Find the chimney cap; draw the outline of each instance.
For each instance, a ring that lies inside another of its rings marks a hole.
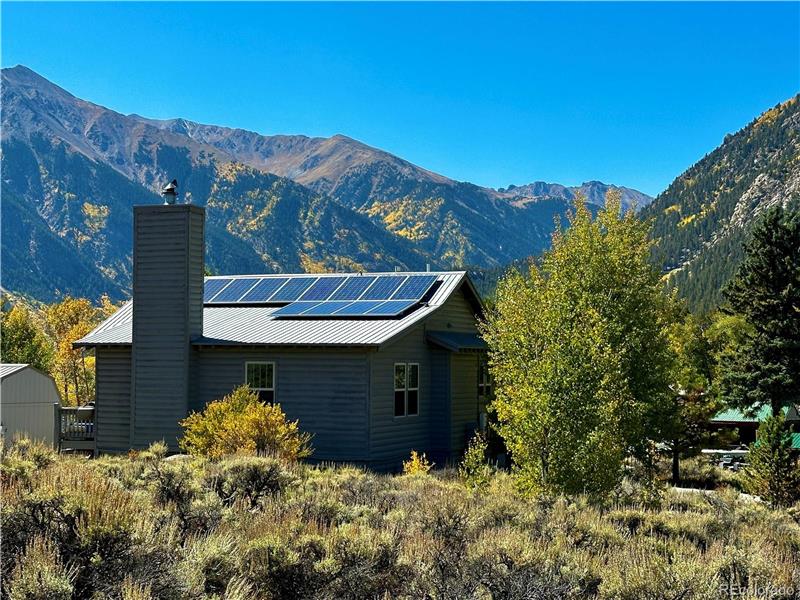
[[[165,204],[174,204],[177,196],[177,189],[178,185],[176,179],[174,179],[162,188],[161,193],[165,199]]]

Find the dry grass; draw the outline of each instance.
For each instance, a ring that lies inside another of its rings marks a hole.
[[[521,599],[574,598],[743,598],[768,588],[772,598],[796,598],[800,590],[800,510],[772,510],[732,490],[713,494],[664,491],[659,500],[638,501],[636,484],[606,503],[579,498],[520,497],[509,474],[495,472],[480,492],[467,487],[453,470],[401,476],[380,475],[353,468],[314,468],[255,458],[163,460],[157,451],[124,458],[81,459],[49,456],[28,450],[3,456],[3,598],[99,598],[134,600],[153,598],[223,598],[234,600],[257,598],[517,598]]]

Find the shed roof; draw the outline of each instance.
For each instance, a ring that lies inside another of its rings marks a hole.
[[[381,346],[437,310],[459,289],[463,289],[478,311],[480,307],[480,299],[465,271],[424,273],[437,276],[438,287],[427,301],[411,312],[399,318],[357,318],[281,319],[273,316],[279,305],[231,305],[223,306],[205,305],[203,313],[203,335],[192,340],[192,344],[198,346],[232,346],[253,345],[284,346]],[[74,344],[78,347],[113,345],[131,345],[133,302],[131,300],[89,334]],[[307,274],[286,275],[280,274],[274,277],[307,277]]]
[[[0,366],[0,379],[4,378],[20,371],[28,367],[29,365],[25,363],[2,363]]]

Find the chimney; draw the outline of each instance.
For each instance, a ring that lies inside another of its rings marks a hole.
[[[203,333],[204,233],[205,209],[199,206],[175,204],[177,181],[164,186],[165,205],[134,206],[133,259],[133,296],[131,410],[131,447],[140,448],[163,439],[171,449],[177,449],[177,442],[181,432],[178,422],[188,415],[191,353],[191,340]]]

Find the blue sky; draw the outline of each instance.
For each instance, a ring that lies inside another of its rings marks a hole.
[[[254,130],[266,134],[348,135],[456,179],[497,187],[539,180],[575,184],[592,178],[634,187],[653,195],[663,190],[673,178],[762,111],[800,91],[800,4],[697,3],[373,4],[194,4],[84,3],[30,4],[2,3],[2,65],[24,64],[79,96],[122,112],[161,118],[175,117]]]

